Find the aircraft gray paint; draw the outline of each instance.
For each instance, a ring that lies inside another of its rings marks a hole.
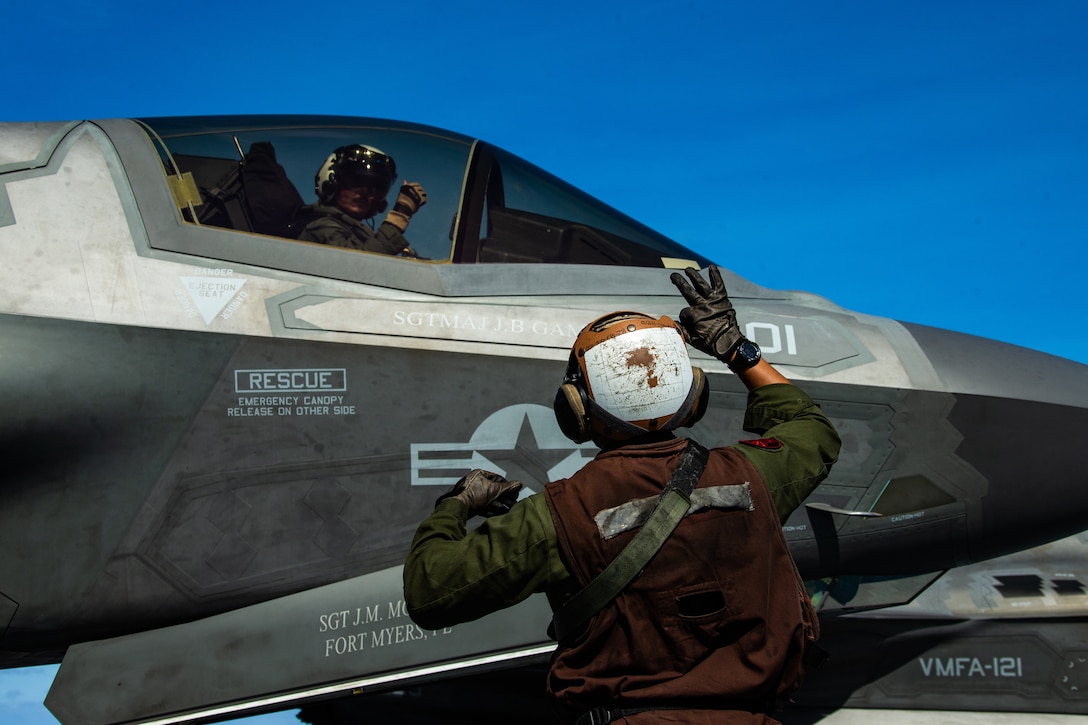
[[[536,597],[500,615],[440,632],[422,631],[403,613],[399,570],[415,527],[441,490],[474,466],[495,469],[535,489],[576,469],[595,452],[564,439],[548,410],[575,333],[588,320],[616,308],[675,315],[683,304],[668,279],[670,269],[708,261],[515,157],[485,143],[428,127],[368,119],[226,117],[0,125],[0,371],[5,466],[0,527],[0,664],[18,666],[64,660],[46,703],[63,723],[169,722],[242,713],[340,694],[380,692],[488,669],[536,665],[547,657],[547,604]],[[1077,451],[1067,444],[1088,429],[1088,376],[1084,365],[1010,345],[852,312],[811,294],[766,289],[724,271],[741,320],[772,362],[816,397],[843,434],[844,450],[834,473],[784,525],[794,556],[820,604],[829,647],[849,654],[816,675],[812,706],[903,707],[911,691],[927,692],[923,706],[1085,713],[1085,562],[1088,492]],[[407,233],[426,261],[336,249],[261,233],[254,198],[243,204],[229,194],[244,147],[269,140],[295,186],[308,191],[313,172],[331,149],[348,142],[373,143],[396,158],[402,178],[423,183],[429,198]],[[1027,578],[1008,585],[963,567],[1062,540],[1076,552],[1055,569],[1025,564],[1007,577],[1036,577],[1050,605],[1029,618],[1009,613]],[[695,354],[713,388],[709,413],[690,433],[707,446],[742,440],[743,386],[717,361]]]

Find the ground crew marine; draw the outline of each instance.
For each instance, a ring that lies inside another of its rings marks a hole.
[[[568,437],[593,439],[602,452],[571,478],[546,484],[545,491],[514,503],[520,483],[475,470],[437,503],[435,512],[418,528],[404,571],[406,605],[414,621],[428,629],[472,620],[543,591],[557,611],[610,563],[645,519],[629,511],[658,496],[688,444],[671,431],[695,423],[705,409],[708,393],[702,371],[690,367],[681,333],[695,346],[728,362],[750,392],[743,427],[763,437],[748,444],[713,449],[691,498],[692,506],[643,571],[580,629],[559,642],[546,685],[564,722],[771,723],[769,714],[800,681],[802,649],[818,628],[781,532],[781,522],[827,474],[839,451],[839,436],[816,404],[768,364],[741,334],[718,270],[711,266],[709,284],[694,270],[687,271],[691,282],[673,279],[690,305],[681,312],[681,325],[632,313],[617,313],[591,323],[576,340],[564,383],[556,397],[557,419]],[[466,519],[481,513],[500,513],[466,535]]]

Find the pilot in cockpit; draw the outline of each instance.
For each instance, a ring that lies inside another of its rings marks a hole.
[[[397,177],[395,159],[375,148],[357,144],[338,147],[326,160],[316,173],[314,187],[319,201],[303,210],[308,217],[298,239],[346,248],[411,257],[419,257],[404,236],[412,217],[426,202],[426,192],[420,184],[406,181],[401,187],[393,208],[376,228],[374,217],[386,210],[388,193]]]

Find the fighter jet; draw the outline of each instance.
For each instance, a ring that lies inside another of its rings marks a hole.
[[[344,695],[395,692],[476,673],[534,668],[550,654],[548,603],[535,597],[510,610],[446,630],[426,632],[407,619],[399,571],[416,526],[442,491],[473,467],[492,469],[533,489],[578,470],[595,452],[562,436],[550,408],[573,338],[585,322],[618,308],[675,316],[682,304],[668,277],[678,267],[707,268],[708,260],[527,162],[484,141],[426,126],[365,118],[280,116],[167,118],[0,124],[0,307],[0,439],[5,462],[0,510],[0,666],[63,662],[46,704],[64,725],[221,719]],[[1088,430],[1088,367],[1008,344],[849,311],[815,294],[769,289],[722,270],[739,318],[770,361],[814,396],[842,433],[844,448],[833,473],[785,524],[788,541],[830,631],[854,626],[855,669],[838,676],[833,704],[888,707],[913,686],[931,685],[933,708],[972,686],[1004,708],[1084,712],[1086,628],[1071,626],[1058,637],[1002,639],[1011,603],[1030,588],[1044,603],[1019,609],[1038,617],[1083,612],[1088,494],[1075,442]],[[315,174],[335,148],[363,144],[395,160],[397,180],[418,183],[428,195],[406,231],[411,257],[352,250],[297,239],[316,192]],[[689,434],[710,447],[740,440],[745,389],[720,362],[693,352],[712,389],[709,412]],[[1077,552],[1058,568],[1014,567],[995,580],[965,567],[1063,540]],[[913,668],[899,689],[872,685],[895,662]],[[903,653],[864,675],[876,644]]]

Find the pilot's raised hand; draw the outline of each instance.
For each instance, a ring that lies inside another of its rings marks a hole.
[[[403,183],[393,209],[398,209],[409,216],[417,212],[427,201],[427,195],[423,187],[418,182],[407,182]]]
[[[692,346],[725,362],[729,361],[735,350],[745,339],[738,326],[735,311],[729,298],[718,268],[712,264],[708,269],[710,282],[705,281],[697,270],[689,267],[685,271],[691,284],[678,273],[673,273],[670,278],[689,305],[680,312],[680,322],[685,331]]]
[[[427,194],[423,187],[417,182],[405,182],[401,187],[393,208],[385,219],[399,229],[402,234],[406,231],[411,217],[427,202]]]
[[[448,498],[457,498],[468,506],[468,518],[478,515],[489,517],[507,513],[517,500],[522,484],[517,481],[509,481],[500,475],[486,470],[475,469],[458,481],[452,489],[436,499],[436,506]]]

